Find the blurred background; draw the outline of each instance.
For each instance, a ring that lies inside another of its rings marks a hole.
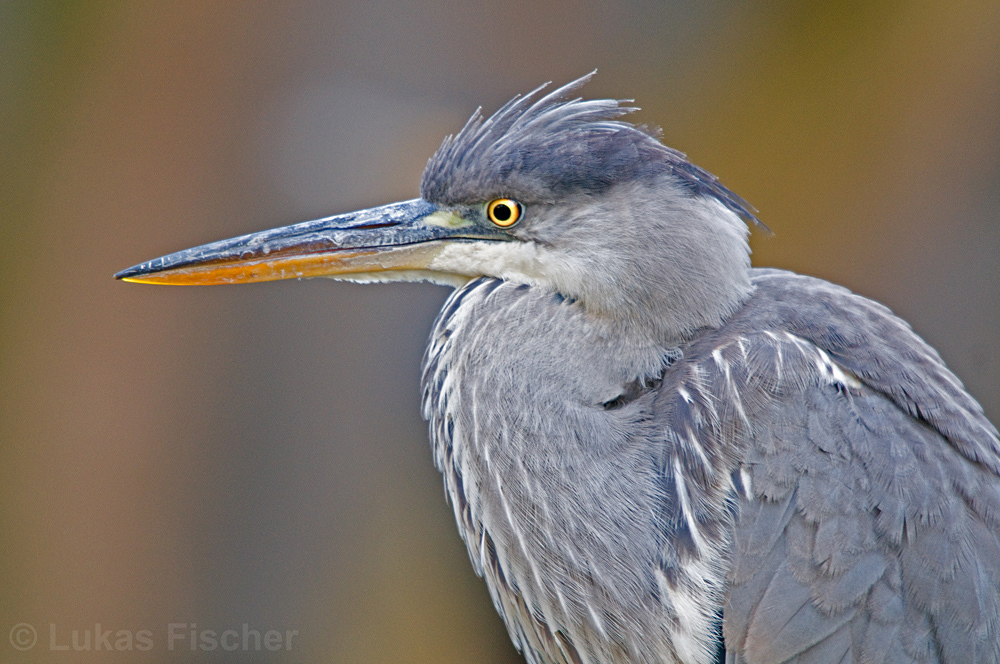
[[[754,261],[828,278],[888,304],[939,350],[995,422],[1000,419],[1000,6],[993,0],[942,2],[653,1],[537,3],[524,0],[300,2],[181,1],[172,3],[7,1],[0,10],[0,662],[519,662],[457,535],[419,416],[418,371],[424,340],[447,290],[427,285],[358,286],[319,280],[218,288],[164,288],[114,282],[111,274],[148,258],[224,237],[414,196],[425,160],[480,104],[489,113],[516,93],[599,69],[585,95],[633,98],[644,109],[637,120],[663,126],[665,139],[754,204],[774,234],[754,233]],[[245,650],[190,650],[189,631],[243,629],[280,632],[280,652]],[[139,646],[138,631],[150,631],[148,651],[107,653],[106,630],[112,647]],[[169,624],[180,637],[168,649]]]

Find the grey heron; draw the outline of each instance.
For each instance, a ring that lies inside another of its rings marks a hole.
[[[320,276],[357,281],[429,280],[455,287],[431,331],[423,366],[423,414],[462,538],[515,644],[531,664],[934,662],[1000,662],[1000,443],[997,431],[936,352],[882,305],[822,280],[750,265],[747,236],[756,211],[712,176],[660,142],[656,132],[621,119],[635,109],[615,100],[573,98],[585,77],[546,94],[542,88],[515,98],[487,119],[477,113],[431,157],[421,181],[420,198],[220,241],[148,261],[115,275],[129,281],[176,284],[218,284]]]

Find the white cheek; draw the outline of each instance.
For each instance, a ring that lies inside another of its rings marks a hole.
[[[451,243],[444,246],[438,254],[428,263],[427,268],[433,272],[448,273],[470,277],[491,276],[532,284],[539,284],[546,281],[542,268],[539,247],[531,242],[484,242],[472,241]]]
[[[561,253],[529,241],[497,242],[473,241],[449,243],[426,265],[427,270],[437,273],[472,278],[488,276],[542,288],[585,301],[600,301],[600,294],[595,292],[593,287],[595,279],[591,270]]]

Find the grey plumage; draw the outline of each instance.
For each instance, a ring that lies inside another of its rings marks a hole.
[[[746,221],[756,221],[753,208],[651,133],[619,119],[631,109],[609,100],[565,100],[587,77],[543,97],[516,98],[486,121],[478,114],[429,161],[421,186],[422,200],[226,241],[145,263],[118,275],[132,280],[211,283],[326,274],[348,279],[429,279],[460,284],[438,315],[423,363],[423,413],[429,422],[433,452],[475,571],[484,577],[512,639],[531,664],[934,662],[1000,662],[1000,444],[996,430],[938,355],[886,308],[837,286],[789,272],[750,268]],[[491,223],[486,203],[505,199],[515,224]],[[303,273],[307,259],[326,267]]]
[[[456,292],[436,323],[425,363],[424,400],[436,456],[477,571],[487,577],[497,606],[530,662],[659,662],[669,654],[710,661],[711,639],[682,654],[674,642],[684,619],[668,601],[672,593],[720,593],[709,608],[722,607],[730,662],[981,662],[998,661],[1000,601],[1000,502],[995,431],[934,352],[882,306],[823,282],[775,270],[753,270],[754,294],[723,327],[669,349],[649,348],[647,371],[618,373],[617,340],[586,334],[586,313],[580,304],[497,280],[479,280]],[[609,408],[612,392],[628,390],[627,378],[637,373],[648,386]],[[555,329],[575,331],[573,346],[547,344]],[[680,497],[675,462],[684,474],[687,502]],[[496,373],[494,352],[504,354],[506,371]],[[717,574],[691,579],[688,569]]]

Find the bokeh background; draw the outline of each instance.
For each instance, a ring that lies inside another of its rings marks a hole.
[[[114,282],[110,275],[141,260],[222,237],[415,196],[422,167],[439,142],[481,104],[487,111],[547,80],[561,83],[598,68],[585,95],[633,98],[644,108],[638,120],[663,126],[665,138],[753,203],[774,235],[754,234],[754,261],[829,278],[888,304],[939,350],[996,422],[1000,416],[1000,5],[994,0],[934,2],[654,1],[537,3],[523,0],[300,2],[182,1],[170,3],[5,1],[0,9],[0,662],[519,662],[456,534],[419,418],[418,373],[423,343],[446,290],[428,285],[359,286],[319,280],[221,288],[163,288]],[[169,622],[206,629],[298,630],[290,651],[191,652],[187,640],[166,649]],[[93,637],[99,630],[150,630],[154,647],[146,652],[52,651],[50,624],[58,647]],[[8,644],[7,633],[21,622],[36,628],[39,643],[23,653]]]

